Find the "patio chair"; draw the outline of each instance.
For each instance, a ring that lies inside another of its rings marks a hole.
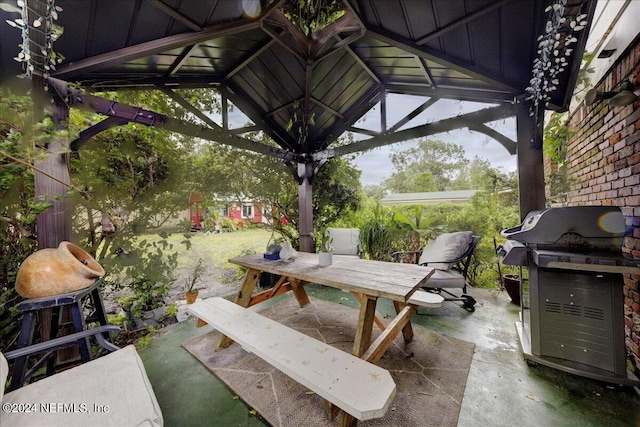
[[[362,257],[363,251],[360,238],[360,230],[357,228],[342,228],[328,227],[326,233],[332,240],[331,245],[334,251],[333,255],[347,256]]]
[[[472,256],[481,237],[472,235],[470,231],[444,233],[439,235],[428,244],[423,250],[398,252],[392,254],[395,262],[411,262],[435,268],[435,272],[429,279],[426,285],[423,289],[430,292],[441,294],[446,301],[459,301],[463,303],[462,307],[471,312],[475,310],[476,299],[466,294],[469,283],[468,274]],[[451,289],[462,289],[459,296],[453,293]]]
[[[104,340],[102,334],[120,331],[116,326],[101,326],[17,349],[0,355],[0,399],[3,409],[0,413],[0,426],[68,426],[72,425],[111,426],[163,426],[163,420],[161,411],[143,365],[133,345],[121,349]],[[4,394],[4,386],[9,370],[7,359],[9,360],[28,355],[51,351],[72,346],[93,334],[101,346],[111,353]]]

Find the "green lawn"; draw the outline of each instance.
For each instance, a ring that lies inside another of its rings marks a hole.
[[[263,229],[248,229],[239,231],[214,234],[207,234],[202,232],[188,233],[185,240],[185,234],[173,233],[168,240],[174,244],[174,248],[178,248],[180,253],[179,258],[179,267],[184,268],[194,267],[199,258],[202,258],[205,264],[213,265],[217,268],[236,268],[226,260],[228,259],[249,252],[256,253],[264,252],[272,233]],[[187,249],[180,242],[187,240],[191,243],[191,248]]]
[[[173,233],[169,236],[168,240],[178,252],[178,266],[174,272],[175,281],[170,294],[176,297],[183,294],[183,287],[188,275],[192,273],[199,259],[202,259],[205,270],[199,282],[199,288],[209,289],[217,284],[238,285],[240,278],[237,274],[238,266],[227,262],[227,259],[247,253],[264,253],[271,236],[271,232],[261,229],[248,229],[245,230],[215,234],[209,234],[201,232],[189,233]],[[183,243],[186,239],[190,244],[189,248]],[[145,236],[145,238],[160,238],[156,236]]]

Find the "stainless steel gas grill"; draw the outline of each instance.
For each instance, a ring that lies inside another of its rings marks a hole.
[[[621,210],[614,207],[588,206],[578,207],[553,208],[529,213],[521,225],[501,231],[507,241],[497,250],[504,264],[528,267],[528,279],[521,279],[521,307],[520,320],[516,324],[522,349],[526,360],[598,380],[628,385],[640,385],[640,381],[627,371],[624,338],[623,273],[640,274],[640,260],[622,257],[621,248],[626,227]]]

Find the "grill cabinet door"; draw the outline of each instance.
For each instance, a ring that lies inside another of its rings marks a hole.
[[[538,268],[539,310],[539,350],[541,356],[549,356],[581,363],[616,373],[625,372],[624,329],[622,310],[623,299],[621,281],[621,275]]]

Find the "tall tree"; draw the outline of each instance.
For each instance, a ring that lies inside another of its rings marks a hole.
[[[499,191],[504,189],[509,186],[509,176],[492,167],[488,160],[480,158],[476,156],[460,170],[456,178],[451,184],[450,189],[457,190],[471,189],[474,190]]]
[[[460,173],[469,162],[465,157],[464,149],[459,145],[439,140],[421,139],[415,146],[390,156],[395,169],[392,175],[383,183],[390,191],[398,193],[417,192],[442,191],[449,189],[452,182],[456,180]]]
[[[197,177],[196,184],[202,193],[214,197],[234,201],[249,198],[262,203],[266,207],[270,207],[274,226],[289,240],[295,243],[297,239],[298,211],[298,195],[297,184],[290,170],[280,160],[220,145],[207,144],[202,147],[199,155],[194,161]],[[342,158],[334,158],[323,166],[314,179],[313,204],[313,214],[317,224],[325,225],[335,221],[346,211],[357,209],[360,203],[361,186],[359,181],[360,173],[353,165],[350,159]],[[255,134],[253,138],[261,138],[262,143],[274,143],[262,134]]]

